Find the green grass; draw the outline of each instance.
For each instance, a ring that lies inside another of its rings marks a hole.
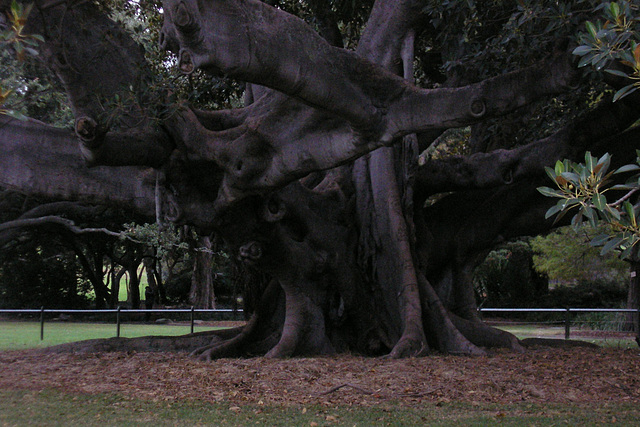
[[[553,326],[525,325],[496,325],[496,327],[516,335],[519,339],[536,337],[543,338],[549,338],[564,339],[565,331],[565,327]],[[597,337],[585,336],[581,335],[581,330],[573,326],[570,330],[570,338],[594,343],[598,345],[606,347],[625,348],[637,348],[638,346],[634,338],[630,335],[623,338],[612,333],[608,336]]]
[[[100,338],[116,337],[116,323],[85,323],[63,322],[44,322],[44,340],[40,342],[40,322],[24,322],[2,321],[0,325],[0,350],[16,350],[45,347],[69,342]],[[150,335],[163,335],[170,336],[181,335],[190,333],[190,326],[183,324],[160,325],[152,324],[131,324],[121,323],[120,336],[129,338]],[[194,332],[219,328],[213,327],[196,325]]]
[[[0,323],[0,350],[15,350],[45,347],[58,344],[89,339],[114,337],[116,333],[116,323],[82,323],[46,321],[44,329],[44,340],[40,342],[40,324],[36,322],[19,322],[5,321]],[[190,333],[190,328],[188,324],[173,324],[167,325],[122,323],[120,333],[122,337],[134,337],[150,335],[163,335],[172,336]],[[538,337],[549,338],[564,338],[564,327],[543,327],[532,325],[510,325],[499,327],[514,334],[520,338]],[[632,337],[624,338],[611,337],[607,338],[581,338],[577,329],[572,329],[572,339],[581,339],[603,346],[619,348],[638,348]],[[195,332],[216,328],[196,325]]]
[[[299,406],[287,407],[251,405],[237,405],[229,402],[212,404],[198,401],[184,402],[156,402],[109,394],[74,394],[51,390],[35,391],[0,390],[0,426],[18,426],[25,425],[42,426],[107,425],[111,426],[146,425],[162,426],[185,425],[213,425],[326,426],[330,425],[367,426],[407,426],[418,425],[441,426],[482,426],[499,424],[503,426],[560,425],[608,425],[614,422],[620,425],[635,425],[640,417],[640,408],[633,404],[593,405],[557,404],[545,405],[521,403],[504,405],[467,403],[425,403],[415,407],[409,407],[387,403],[382,406],[371,407],[355,406]]]

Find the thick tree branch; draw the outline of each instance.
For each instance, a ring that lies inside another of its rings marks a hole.
[[[154,193],[154,181],[147,178],[145,169],[130,167],[121,167],[116,174],[112,169],[101,167],[87,169],[77,150],[77,141],[73,133],[31,121],[23,122],[0,115],[0,186],[30,194],[65,200],[80,200],[91,203],[110,203],[132,209],[144,216],[153,217],[155,212]]]
[[[365,30],[356,50],[358,55],[389,70],[395,74],[403,76],[402,62],[400,61],[402,47],[408,33],[413,30],[415,25],[421,17],[421,11],[424,6],[424,0],[378,0],[374,5]]]
[[[556,93],[567,87],[573,74],[570,54],[563,52],[539,65],[464,88],[427,90],[414,87],[403,79],[363,59],[355,53],[333,47],[299,19],[254,0],[246,0],[200,3],[193,0],[165,0],[165,24],[163,30],[165,45],[179,52],[181,71],[188,73],[199,67],[276,89],[344,119],[365,138],[389,143],[396,137],[433,128],[459,126],[477,121],[482,116],[500,114],[521,106],[540,96]]]
[[[90,164],[159,166],[167,160],[174,147],[156,121],[152,120],[151,105],[162,101],[161,94],[153,94],[149,84],[152,80],[151,69],[145,61],[143,49],[127,33],[92,2],[62,2],[38,1],[29,17],[26,31],[44,36],[46,42],[38,47],[45,61],[56,73],[65,87],[75,118],[75,131],[81,142],[81,151]],[[110,129],[119,129],[119,133],[105,136]]]
[[[510,150],[497,150],[487,153],[478,153],[465,157],[459,156],[443,159],[433,159],[426,162],[419,170],[417,179],[422,191],[433,193],[496,186],[535,176],[544,174],[544,166],[551,166],[558,160],[566,158],[574,158],[589,149],[595,153],[616,150],[630,138],[610,137],[617,135],[638,119],[638,111],[630,108],[622,102],[607,103],[566,126],[554,134],[544,139]],[[638,133],[638,129],[631,131],[634,135]]]

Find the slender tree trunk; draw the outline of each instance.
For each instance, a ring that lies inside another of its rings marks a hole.
[[[215,302],[214,279],[213,264],[212,243],[210,237],[201,237],[198,241],[198,248],[196,251],[190,290],[189,297],[190,304],[196,308],[209,309],[215,309]]]
[[[630,277],[627,304],[627,309],[631,309],[638,310],[640,307],[640,261],[635,258],[630,263]],[[635,333],[640,337],[640,319],[637,311],[634,313],[629,313],[626,317],[625,330],[637,332]]]
[[[140,282],[137,270],[138,270],[138,264],[135,264],[128,267],[127,270],[129,277],[129,299],[132,309],[139,309],[141,300],[140,293]]]

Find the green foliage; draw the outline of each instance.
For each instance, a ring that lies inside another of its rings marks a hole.
[[[590,152],[585,153],[585,163],[581,164],[566,160],[557,162],[554,168],[545,168],[547,175],[555,182],[557,189],[539,186],[538,191],[543,195],[560,199],[546,214],[546,219],[558,214],[559,218],[574,208],[577,211],[570,222],[577,229],[585,222],[595,229],[600,223],[609,224],[611,232],[599,235],[592,239],[591,244],[595,246],[602,246],[601,254],[605,254],[615,250],[621,250],[620,256],[624,259],[632,255],[633,248],[640,239],[640,228],[638,219],[639,207],[632,204],[629,199],[640,187],[640,154],[639,150],[637,164],[624,166],[614,171],[609,171],[611,156],[606,154],[599,158],[592,156]],[[625,184],[610,186],[614,174],[636,172]],[[613,190],[621,190],[627,192],[615,201],[608,202],[607,194]]]
[[[595,312],[597,313],[581,313],[577,315],[573,321],[579,328],[606,331],[628,331],[628,320],[625,313]]]
[[[9,28],[0,32],[0,58],[4,63],[12,61],[14,56],[19,62],[23,62],[28,56],[37,56],[38,52],[34,48],[44,39],[38,35],[28,35],[23,33],[26,22],[33,5],[24,6],[23,4],[13,0],[10,7],[8,15]],[[25,115],[15,109],[10,103],[12,95],[16,92],[15,88],[11,88],[7,89],[7,86],[13,86],[0,74],[0,115],[7,115],[22,120],[26,119]]]
[[[548,294],[538,300],[539,307],[562,308],[568,307],[579,308],[618,308],[625,304],[627,293],[626,287],[624,282],[604,279],[595,279],[593,280],[582,280],[574,285],[558,285],[551,289]]]
[[[572,283],[576,281],[587,280],[599,278],[624,283],[629,266],[612,252],[601,256],[599,249],[589,244],[592,238],[587,228],[575,229],[571,227],[562,227],[545,236],[538,236],[532,239],[530,243],[534,252],[533,261],[536,270],[548,276],[550,280]],[[605,226],[600,226],[591,232],[594,234],[607,234],[611,231]]]
[[[40,246],[36,241],[29,244],[24,244],[3,256],[0,265],[0,307],[7,308],[39,308],[43,306],[50,308],[88,308],[91,302],[90,297],[91,288],[89,283],[82,278],[82,268],[76,260],[75,254],[66,250],[61,246],[49,244]]]
[[[23,33],[28,17],[34,4],[24,5],[15,0],[13,0],[9,12],[9,18],[10,28],[0,33],[0,47],[13,50],[17,56],[19,60],[23,60],[28,56],[37,56],[39,52],[33,48],[45,40],[40,35],[26,34]]]
[[[476,268],[473,278],[476,295],[479,305],[487,307],[528,307],[535,306],[536,299],[547,292],[547,280],[535,272],[533,268],[531,247],[527,242],[519,241],[506,244],[503,248],[490,252],[483,263]]]
[[[44,121],[53,125],[64,126],[72,124],[72,116],[63,89],[50,71],[37,62],[38,53],[36,49],[43,40],[42,36],[24,33],[24,26],[32,7],[13,1],[7,18],[9,25],[0,34],[0,93],[0,113],[17,119],[24,120],[29,117]]]
[[[601,10],[605,22],[599,20],[595,22],[587,21],[585,25],[587,31],[581,34],[578,41],[582,44],[572,52],[581,57],[579,67],[590,66],[597,71],[603,70],[614,75],[631,80],[631,83],[618,90],[614,96],[614,102],[640,89],[640,7],[635,3],[625,0],[621,0],[617,2],[604,2],[595,9]],[[613,68],[611,65],[616,62],[622,63],[623,69]]]
[[[558,45],[559,40],[572,40],[600,2],[595,0],[562,1],[536,0],[508,1],[504,0],[472,1],[449,0],[445,1],[429,0],[423,9],[431,26],[422,36],[417,50],[418,82],[422,85],[464,85],[528,66],[563,48]],[[579,87],[556,97],[533,104],[522,110],[500,118],[489,119],[483,122],[480,134],[488,149],[511,148],[548,136],[564,125],[593,107],[594,101],[604,89],[599,77],[595,75],[582,81]],[[431,68],[440,62],[439,75]]]
[[[156,223],[150,224],[148,223],[141,225],[134,223],[124,224],[125,231],[122,235],[121,239],[130,239],[138,243],[153,247],[157,249],[158,257],[161,258],[168,252],[175,249],[182,250],[187,250],[189,247],[187,243],[183,241],[176,227],[173,223],[164,224],[160,225]]]

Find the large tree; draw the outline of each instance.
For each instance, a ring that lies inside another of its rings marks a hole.
[[[25,31],[44,36],[39,53],[62,82],[75,117],[74,133],[37,122],[0,118],[0,186],[49,197],[124,206],[150,218],[159,218],[220,234],[246,270],[245,309],[251,315],[246,327],[216,334],[85,343],[75,349],[130,348],[191,351],[204,358],[253,354],[281,357],[351,351],[395,357],[422,355],[434,349],[455,354],[482,354],[483,347],[500,346],[523,350],[516,337],[486,326],[477,316],[471,277],[473,268],[496,243],[521,235],[541,233],[553,225],[543,217],[550,203],[537,193],[546,166],[563,157],[577,158],[586,150],[615,152],[622,162],[638,141],[638,129],[627,130],[640,116],[637,94],[596,104],[589,81],[579,79],[565,27],[589,19],[596,2],[469,2],[434,2],[426,0],[378,0],[353,11],[339,1],[163,0],[164,21],[159,37],[162,47],[175,53],[179,70],[189,76],[202,69],[213,79],[222,74],[246,85],[244,107],[209,111],[174,101],[174,93],[157,88],[155,72],[139,43],[110,18],[109,9],[90,1],[36,0]],[[446,138],[445,130],[472,127],[465,155],[418,157],[422,151]],[[574,115],[567,104],[545,115],[551,97],[567,91],[585,95],[573,104],[588,111]],[[362,31],[347,37],[344,12],[366,16]],[[522,38],[526,26],[539,30],[544,37]],[[552,119],[554,125],[542,126],[532,118]],[[527,134],[519,130],[527,124],[537,129]],[[8,11],[10,1],[0,0],[0,7]],[[511,138],[525,143],[504,144]]]

